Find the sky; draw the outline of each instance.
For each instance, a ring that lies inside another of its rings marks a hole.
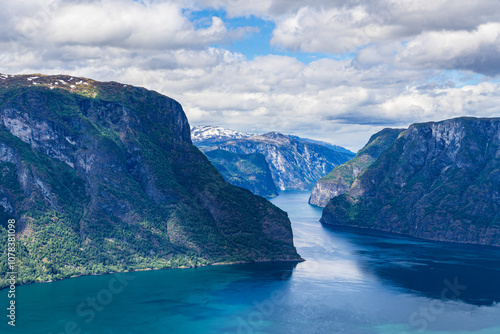
[[[364,145],[372,134],[386,127],[406,127],[413,123],[439,120],[461,116],[496,117],[500,116],[500,0],[361,0],[351,1],[329,0],[190,0],[168,1],[98,0],[0,0],[0,74],[64,74],[86,77],[102,81],[116,81],[155,90],[175,99],[182,104],[191,125],[214,125],[252,133],[275,131],[331,142],[356,151]]]

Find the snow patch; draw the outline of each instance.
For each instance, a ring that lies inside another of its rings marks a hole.
[[[191,134],[193,142],[209,140],[218,140],[237,139],[241,139],[251,137],[255,134],[251,134],[240,132],[230,129],[220,127],[206,126],[196,126],[191,128]]]
[[[72,145],[76,145],[77,143],[77,142],[72,140],[68,137],[66,135],[65,140],[71,144]]]

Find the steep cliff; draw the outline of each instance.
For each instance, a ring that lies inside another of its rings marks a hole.
[[[387,128],[373,135],[368,142],[357,154],[354,158],[335,168],[328,174],[317,181],[311,192],[312,193],[308,203],[322,207],[325,207],[331,198],[338,196],[346,192],[350,187],[355,178],[366,168],[374,162],[382,152],[390,146],[397,138],[404,129],[391,129]]]
[[[18,249],[20,282],[43,281],[84,274],[138,269],[204,265],[219,262],[283,260],[300,260],[293,245],[291,227],[286,213],[262,198],[227,183],[199,150],[191,144],[189,125],[181,106],[175,101],[153,91],[112,82],[106,83],[66,76],[11,76],[0,81],[0,238],[6,239],[6,220],[13,216],[18,222]],[[1,277],[7,270],[6,259],[3,255],[0,265]],[[0,243],[0,253],[5,252],[5,243]]]
[[[318,179],[330,172],[335,167],[347,161],[353,157],[353,153],[334,151],[329,148],[319,144],[301,141],[291,136],[284,135],[276,132],[272,132],[261,135],[236,140],[232,140],[218,145],[218,149],[240,154],[260,153],[264,155],[270,167],[274,182],[279,189],[284,190],[310,190],[316,181]]]
[[[253,193],[257,195],[269,198],[278,196],[278,191],[274,183],[269,166],[263,155],[259,153],[243,154],[239,154],[221,150],[212,150],[205,153],[209,160],[218,170],[227,182],[232,184],[249,190]]]
[[[358,176],[347,193],[333,198],[324,209],[321,223],[373,229],[403,234],[426,239],[464,243],[500,246],[500,119],[459,118],[444,121],[412,125],[370,166]]]
[[[312,139],[308,138],[305,138],[293,135],[287,135],[289,138],[297,140],[297,141],[309,144],[316,144],[327,148],[335,152],[345,153],[346,154],[351,157],[355,156],[355,154],[351,151],[343,147],[326,142]]]

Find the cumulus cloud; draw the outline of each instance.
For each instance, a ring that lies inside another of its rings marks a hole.
[[[343,42],[355,46],[359,46],[373,42],[397,39],[403,40],[427,31],[454,30],[471,30],[484,23],[498,21],[500,9],[494,2],[483,0],[471,2],[460,2],[445,0],[405,0],[401,1],[383,0],[363,0],[365,1],[348,2],[322,1],[321,5],[306,2],[294,11],[276,18],[277,26],[273,38],[273,42],[287,47],[301,47],[303,51],[316,52],[322,52],[324,48],[330,48],[334,52],[338,52],[336,45]]]
[[[112,1],[70,2],[61,2],[55,1],[46,6],[39,6],[38,11],[31,15],[18,17],[13,23],[15,33],[36,43],[52,43],[56,45],[68,44],[72,45],[116,47],[127,49],[155,49],[204,48],[211,44],[223,41],[228,37],[228,31],[220,18],[212,17],[212,23],[208,28],[198,29],[182,14],[182,8],[177,3],[163,2],[133,2],[121,0]]]
[[[489,1],[468,2],[459,5],[445,0],[396,1],[382,0],[352,2],[319,0],[305,2],[296,0],[261,0],[257,1],[217,0],[152,1],[100,0],[61,1],[22,0],[5,3],[0,19],[0,73],[64,73],[107,81],[112,80],[142,86],[159,91],[178,100],[183,105],[191,124],[214,124],[251,132],[280,131],[333,142],[355,150],[363,146],[371,134],[385,127],[404,127],[415,122],[436,120],[465,115],[476,116],[498,116],[500,111],[500,84],[487,78],[478,84],[457,82],[456,70],[465,75],[475,72],[493,76],[498,74],[499,53],[500,13]],[[208,23],[198,27],[186,14],[208,9],[222,9],[230,18],[253,15],[275,22],[275,28],[269,43],[297,53],[268,54],[249,59],[237,51],[230,51],[222,47],[246,31],[257,28],[233,28],[223,15],[205,17]],[[305,51],[335,54],[349,51],[355,53],[352,58],[321,57],[310,63],[301,62],[295,56]]]
[[[426,68],[430,67],[448,69],[461,69],[470,70],[488,75],[495,75],[500,73],[500,23],[489,23],[480,25],[473,31],[462,30],[456,31],[437,31],[425,32],[410,40],[407,45],[396,57],[396,61],[415,67]]]
[[[305,2],[302,0],[255,0],[251,1],[243,0],[201,0],[197,2],[199,7],[223,8],[226,10],[229,17],[252,16],[262,17],[273,20],[282,16],[295,12],[306,4],[313,7],[321,7],[342,6],[346,2],[343,0],[309,0]]]
[[[375,64],[400,62],[416,68],[457,69],[469,70],[488,75],[498,75],[498,28],[500,13],[500,7],[489,1],[459,2],[444,0],[402,1],[377,0],[373,1],[357,1],[355,5],[343,4],[333,4],[322,6],[312,6],[306,3],[294,12],[278,17],[271,41],[272,45],[288,50],[318,53],[344,54],[350,52],[359,52],[358,61],[364,65],[371,66]]]
[[[367,44],[374,39],[379,39],[386,35],[390,35],[392,28],[388,26],[377,25],[374,17],[371,16],[366,7],[362,6],[347,9],[343,8],[334,8],[328,9],[304,7],[298,10],[296,14],[288,17],[280,21],[273,33],[271,44],[280,47],[296,51],[334,53],[339,54],[356,50],[359,47]]]
[[[383,67],[373,68],[369,72],[355,67],[348,61],[325,59],[306,65],[290,57],[264,56],[249,62],[243,58],[230,57],[230,63],[223,60],[217,65],[195,71],[164,70],[151,72],[158,77],[155,88],[178,99],[183,104],[192,124],[216,124],[251,132],[280,131],[329,140],[356,150],[365,143],[370,134],[385,127],[404,127],[415,122],[437,120],[465,115],[486,117],[498,115],[500,111],[500,85],[486,82],[473,86],[455,87],[447,83],[428,83],[430,72],[404,70],[387,72]],[[139,83],[147,76],[140,72],[125,72],[122,80]],[[176,72],[181,78],[172,77]],[[347,129],[353,129],[349,135]]]

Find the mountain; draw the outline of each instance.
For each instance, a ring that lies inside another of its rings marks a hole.
[[[477,118],[459,118],[449,120],[411,125],[379,158],[359,175],[345,194],[333,198],[324,209],[321,223],[379,230],[433,240],[495,246],[500,246],[500,118],[483,119]]]
[[[352,158],[356,154],[342,147],[324,142],[273,132],[260,135],[254,135],[240,132],[220,127],[204,126],[191,127],[193,143],[205,153],[225,178],[232,184],[246,188],[257,194],[267,197],[275,196],[275,188],[282,190],[310,190],[316,180],[325,175],[336,166]],[[246,164],[252,164],[252,173],[248,173],[248,166],[241,165],[242,159],[247,159],[249,154],[264,155],[267,165],[257,162],[252,158],[253,162],[246,160]],[[267,176],[270,169],[275,187],[271,186]],[[229,153],[222,155],[221,151],[226,151],[234,154],[231,158]],[[240,167],[234,164],[239,161]],[[216,156],[221,159],[215,159]]]
[[[216,149],[217,145],[230,140],[234,140],[246,138],[250,137],[255,135],[239,132],[234,130],[221,127],[211,126],[206,126],[203,125],[199,126],[195,126],[191,127],[191,137],[193,144],[204,151]]]
[[[264,155],[259,153],[243,154],[239,154],[221,150],[212,150],[205,153],[209,160],[219,171],[226,181],[234,185],[248,189],[254,194],[269,198],[278,196],[278,191],[274,183],[269,166],[265,159]]]
[[[318,180],[311,191],[310,204],[325,207],[330,199],[346,192],[350,187],[355,178],[366,168],[374,162],[382,152],[390,146],[397,138],[404,129],[392,129],[386,128],[372,136],[367,143],[357,154],[354,158],[339,166],[334,168],[330,173]]]
[[[272,177],[269,165],[262,154],[258,153],[244,154],[240,154],[217,149],[217,146],[228,141],[241,139],[250,137],[255,135],[239,132],[234,130],[221,127],[207,126],[195,126],[191,128],[191,137],[194,145],[203,151],[212,164],[217,168],[226,181],[234,185],[250,190],[253,193],[268,198],[277,197],[278,191]]]
[[[264,134],[235,140],[227,141],[218,145],[218,149],[240,154],[262,153],[269,165],[274,182],[280,190],[310,190],[316,181],[318,179],[330,172],[335,167],[347,161],[353,157],[354,153],[349,153],[334,151],[322,145],[305,142],[277,132],[272,132]]]
[[[180,104],[170,98],[149,90],[113,82],[103,82],[61,75],[55,76],[30,75],[5,76],[0,81],[0,239],[7,240],[7,218],[17,219],[17,247],[19,283],[45,281],[78,275],[155,268],[186,267],[222,263],[280,260],[301,260],[293,244],[291,225],[286,213],[263,198],[227,183],[202,153],[191,142],[190,127]],[[2,255],[0,262],[0,287],[6,285],[7,257]],[[0,253],[6,253],[6,242],[1,242]]]
[[[286,135],[291,138],[302,142],[305,143],[317,144],[325,147],[333,151],[338,152],[345,153],[351,156],[352,156],[356,155],[351,151],[343,147],[329,143],[322,141],[306,138],[304,138],[292,135]]]

